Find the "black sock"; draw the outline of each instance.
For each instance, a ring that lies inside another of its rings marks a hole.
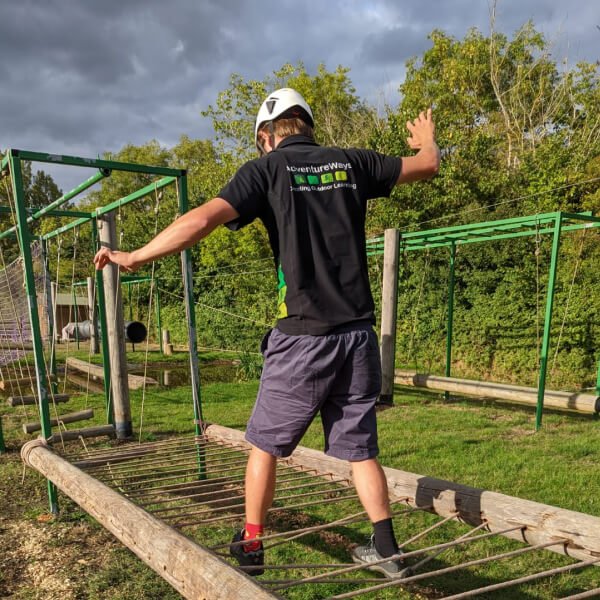
[[[398,547],[395,537],[391,517],[383,520],[373,523],[374,533],[375,536],[374,541],[376,551],[384,558],[397,553]]]

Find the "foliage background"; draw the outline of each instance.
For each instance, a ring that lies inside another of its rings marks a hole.
[[[300,90],[314,110],[318,142],[323,144],[366,147],[401,156],[408,153],[405,124],[427,106],[433,106],[443,158],[440,174],[430,181],[396,189],[390,198],[370,203],[366,226],[370,237],[391,226],[407,231],[561,210],[572,212],[600,210],[600,93],[598,85],[598,63],[581,63],[572,67],[551,57],[549,42],[528,22],[510,38],[496,33],[486,36],[474,28],[461,40],[437,30],[431,33],[432,48],[409,62],[399,104],[380,111],[357,96],[347,67],[330,70],[323,64],[311,75],[302,64],[286,64],[262,80],[247,80],[237,74],[202,115],[213,120],[215,138],[201,141],[183,136],[175,147],[165,148],[154,140],[140,146],[127,146],[109,159],[187,168],[192,208],[215,196],[243,162],[254,157],[253,124],[258,107],[268,90],[286,85]],[[535,384],[549,262],[550,238],[544,237],[466,246],[458,252],[453,374]],[[263,225],[256,222],[235,234],[221,227],[193,250],[197,318],[200,346],[256,352],[263,333],[275,322],[276,278]],[[561,389],[593,386],[600,347],[599,231],[587,230],[563,235],[548,386]],[[443,371],[448,252],[434,250],[403,257],[398,328],[398,364],[435,372]],[[118,212],[120,246],[126,250],[142,245],[177,216],[175,191],[167,189],[161,197],[149,196]],[[50,244],[51,270],[65,289],[92,273],[90,229],[85,227]],[[163,327],[170,329],[174,342],[186,342],[179,258],[170,256],[154,266],[161,292]],[[116,172],[78,206],[83,209],[103,205],[149,183],[149,176]],[[30,206],[43,206],[61,194],[49,175],[29,169],[24,173]],[[148,285],[135,290],[137,318],[148,319]],[[370,257],[372,288],[378,305],[381,283],[381,258]],[[53,230],[62,219],[46,219],[36,231]],[[15,245],[2,244],[6,260],[16,257]],[[2,187],[3,202],[10,191]]]

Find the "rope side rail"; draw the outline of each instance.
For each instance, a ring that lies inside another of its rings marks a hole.
[[[244,469],[248,447],[241,439],[242,434],[228,430],[226,439],[217,439],[214,427],[210,425],[205,436],[145,444],[143,449],[122,448],[128,457],[119,456],[118,449],[93,458],[75,457],[74,464],[85,464],[90,473],[115,487],[137,505],[175,530],[182,530],[187,527],[208,527],[239,523],[243,514]],[[571,539],[563,538],[531,543],[532,534],[527,525],[512,523],[503,528],[493,527],[488,519],[482,519],[465,533],[451,536],[450,542],[424,544],[422,548],[408,550],[407,546],[414,544],[454,523],[469,524],[463,517],[471,514],[457,506],[432,524],[410,523],[407,528],[411,533],[401,544],[403,560],[417,559],[405,568],[402,579],[391,581],[374,577],[359,577],[365,572],[362,564],[319,562],[291,564],[267,564],[262,568],[269,574],[281,574],[275,579],[264,577],[257,580],[272,593],[284,593],[291,588],[332,584],[352,589],[330,597],[349,598],[396,586],[404,586],[476,566],[561,547],[563,553],[571,553]],[[270,533],[261,539],[269,557],[273,548],[305,539],[303,543],[310,546],[309,536],[324,534],[330,531],[354,531],[353,527],[367,526],[369,521],[364,511],[351,512],[353,506],[360,508],[355,494],[350,494],[351,480],[347,473],[329,469],[324,455],[319,452],[321,463],[320,469],[309,461],[281,460],[278,469],[278,485],[271,513],[289,515],[296,511],[342,502],[348,515],[334,521]],[[426,504],[413,492],[393,500],[393,516],[395,520],[436,511],[436,500]],[[485,556],[428,571],[423,568],[445,551],[462,547],[468,543]],[[548,571],[548,575],[534,574],[485,587],[481,589],[499,585],[508,587],[596,564],[599,560],[588,556],[587,560]],[[500,536],[514,537],[530,545],[514,550],[499,553],[479,545],[491,542]],[[228,542],[206,547],[229,561]],[[206,479],[198,480],[198,462],[203,458],[202,466]],[[257,567],[233,567],[248,573]],[[180,461],[189,464],[189,468],[181,469]],[[304,456],[313,451],[300,449]],[[463,593],[477,595],[478,590]],[[294,573],[292,579],[285,574]]]

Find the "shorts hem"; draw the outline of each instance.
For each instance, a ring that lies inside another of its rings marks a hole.
[[[255,447],[275,457],[280,458],[286,458],[290,456],[293,452],[295,448],[287,449],[283,449],[280,447],[269,444],[264,442],[264,440],[260,440],[250,434],[246,433],[245,440]]]
[[[358,462],[378,457],[379,451],[376,447],[376,449],[368,450],[363,452],[343,451],[338,451],[330,449],[324,452],[326,455],[335,458],[351,462]]]

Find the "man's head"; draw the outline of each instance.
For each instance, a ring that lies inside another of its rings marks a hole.
[[[296,91],[290,88],[282,88],[270,94],[261,105],[257,117],[255,127],[255,143],[261,155],[275,148],[275,136],[282,138],[291,135],[299,134],[306,135],[312,138],[314,123],[312,112],[309,106],[301,95]]]

